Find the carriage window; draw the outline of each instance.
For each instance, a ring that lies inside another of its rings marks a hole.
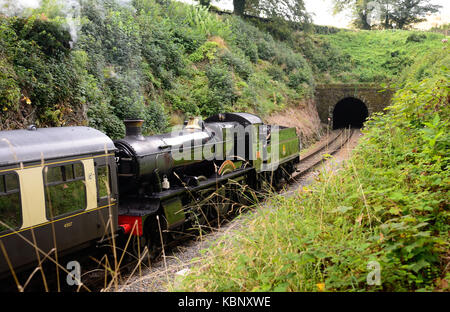
[[[97,169],[98,185],[98,198],[100,199],[107,198],[108,196],[108,192],[111,193],[111,184],[109,172],[110,172],[109,166],[104,165],[100,165]],[[109,187],[109,192],[108,190]]]
[[[84,210],[87,204],[85,180],[83,167],[81,163],[76,163],[62,166],[48,167],[44,171],[46,210],[48,219],[53,219],[62,215],[78,211]],[[47,177],[45,180],[45,171],[47,171]]]
[[[62,181],[62,172],[61,167],[50,167],[49,169],[48,167],[46,179],[45,181],[48,183],[53,183]]]
[[[2,232],[11,229],[18,229],[22,222],[22,215],[20,194],[19,187],[19,182],[18,175],[14,173],[8,174],[0,175],[0,221],[3,221],[0,224],[0,232]]]
[[[80,177],[84,178],[84,171],[83,167],[81,163],[77,163],[73,165],[74,167],[75,176],[76,178],[80,178]]]
[[[63,167],[65,168],[64,169],[66,180],[70,180],[69,181],[74,179],[74,176],[73,165],[67,165]]]

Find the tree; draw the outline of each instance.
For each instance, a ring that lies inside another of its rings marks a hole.
[[[425,20],[426,13],[437,13],[442,6],[438,5],[433,5],[428,2],[430,1],[408,0],[404,0],[402,1],[396,1],[400,4],[394,7],[394,9],[391,13],[391,19],[395,24],[397,28],[402,29],[414,23],[417,23]]]
[[[199,4],[207,7],[210,6],[211,2],[210,0],[199,0],[199,2],[198,0]]]
[[[247,13],[253,15],[271,18],[281,18],[287,20],[299,22],[310,22],[310,17],[305,8],[304,0],[240,0],[233,0],[234,10],[234,14],[242,16]]]
[[[376,3],[372,0],[334,0],[334,15],[345,10],[349,10],[352,12],[353,18],[352,24],[359,29],[371,30],[374,25],[374,17],[377,23],[379,22],[379,17],[374,16],[377,12],[374,7],[379,7],[379,4],[373,5]]]
[[[233,0],[234,12],[236,15],[243,16],[244,14],[247,0]]]
[[[370,30],[372,28],[373,14],[373,8],[369,5],[367,4],[372,0],[365,0],[361,1],[358,1],[355,6],[353,14],[357,17],[353,20],[353,25],[360,29]]]
[[[394,28],[403,29],[409,27],[411,24],[423,21],[428,13],[437,13],[442,6],[430,4],[430,0],[334,0],[334,12],[337,13],[347,9],[351,9],[354,16],[353,24],[358,28],[363,29],[371,29],[375,27],[386,29],[390,29]]]

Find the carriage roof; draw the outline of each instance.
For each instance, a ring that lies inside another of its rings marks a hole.
[[[86,127],[60,127],[58,128],[38,128],[34,130],[22,130],[0,131],[0,166],[14,165],[20,163],[33,162],[50,159],[72,157],[81,155],[101,153],[107,151],[108,153],[115,150],[115,146],[110,138],[101,132],[95,129]]]
[[[224,113],[226,114],[221,114],[215,115],[210,117],[205,120],[206,123],[213,122],[237,122],[242,125],[246,126],[252,124],[262,124],[263,122],[259,116],[249,113]]]

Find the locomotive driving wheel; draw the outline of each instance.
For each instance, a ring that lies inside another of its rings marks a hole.
[[[155,259],[151,257],[151,250],[150,248],[148,239],[143,236],[133,236],[131,239],[130,244],[131,249],[130,247],[131,256],[136,260],[142,259],[140,260],[146,265],[150,265],[149,261]]]

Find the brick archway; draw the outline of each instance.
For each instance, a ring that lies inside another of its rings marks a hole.
[[[393,92],[394,91],[389,89],[385,90],[378,85],[370,84],[331,84],[327,85],[319,85],[316,87],[315,98],[316,107],[320,118],[323,123],[333,122],[335,106],[341,101],[350,98],[356,99],[364,103],[367,109],[368,116],[375,112],[382,112],[384,108],[390,105]]]

